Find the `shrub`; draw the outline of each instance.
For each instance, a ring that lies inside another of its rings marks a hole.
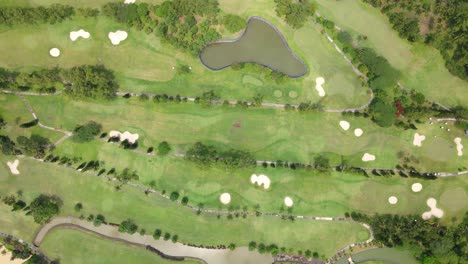
[[[129,219],[128,219],[124,221],[119,225],[119,227],[118,231],[124,233],[134,234],[137,231],[138,227],[134,222],[133,220]]]
[[[237,32],[240,30],[245,28],[246,26],[246,21],[241,17],[237,15],[230,14],[223,16],[223,23],[228,31],[232,33]]]
[[[74,129],[74,132],[72,138],[75,142],[87,142],[93,140],[95,136],[96,136],[101,132],[102,128],[100,124],[93,121],[89,121],[88,123],[84,125],[78,126]]]

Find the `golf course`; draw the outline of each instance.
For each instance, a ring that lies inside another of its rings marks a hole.
[[[254,0],[82,0],[8,0],[0,2],[0,167],[0,250],[8,263],[181,263],[185,264],[350,263],[462,263],[466,261],[468,210],[468,160],[466,152],[468,129],[468,77],[463,68],[465,37],[467,31],[461,25],[463,1],[452,3],[458,8],[418,0],[406,5],[377,0]]]

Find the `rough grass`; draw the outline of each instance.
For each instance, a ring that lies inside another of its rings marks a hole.
[[[449,106],[460,105],[468,105],[468,96],[453,96],[465,94],[468,87],[468,83],[450,74],[445,67],[443,59],[437,49],[421,44],[413,44],[399,37],[397,32],[393,30],[387,18],[376,9],[358,0],[347,0],[339,1],[317,0],[319,6],[318,12],[326,18],[333,20],[338,26],[357,35],[359,34],[367,36],[368,40],[359,44],[372,47],[389,61],[392,66],[399,70],[402,74],[401,82],[406,88],[410,90],[414,89],[423,93],[430,100],[436,101]]]
[[[118,223],[130,217],[141,227],[151,232],[156,228],[160,228],[164,231],[179,235],[179,241],[188,243],[208,245],[228,244],[233,242],[238,246],[245,246],[252,240],[267,243],[275,243],[280,247],[292,248],[296,250],[310,248],[329,256],[342,247],[347,244],[367,239],[368,235],[363,227],[353,223],[342,222],[312,221],[297,220],[293,222],[270,217],[260,217],[250,216],[245,219],[241,217],[229,221],[224,217],[219,219],[214,215],[203,214],[198,217],[194,212],[168,200],[152,195],[146,196],[143,192],[124,185],[121,191],[116,191],[113,183],[94,176],[83,174],[51,164],[42,163],[28,159],[21,159],[22,174],[18,177],[9,176],[2,176],[3,182],[0,186],[0,193],[5,194],[14,193],[21,188],[25,200],[30,201],[40,193],[57,194],[64,202],[60,215],[80,216],[72,209],[77,202],[81,202],[84,206],[83,215],[102,213],[109,222]],[[34,224],[23,226],[26,222],[21,223],[14,220],[15,215],[10,213],[2,216],[0,231],[8,233],[12,230],[17,230],[16,234],[21,237],[30,237],[31,231],[37,230],[38,226]],[[1,211],[5,210],[6,205],[0,204]]]
[[[0,116],[2,116],[7,125],[0,131],[0,135],[4,134],[9,135],[12,140],[16,140],[17,136],[24,136],[29,137],[33,134],[39,135],[50,139],[51,142],[54,142],[62,137],[64,135],[61,133],[48,130],[41,128],[37,125],[29,128],[21,128],[20,125],[28,122],[33,120],[33,117],[19,97],[15,95],[8,95],[2,94],[0,97]]]
[[[80,230],[59,228],[52,230],[45,238],[41,244],[41,248],[46,255],[52,259],[58,259],[63,263],[77,264],[88,263],[109,263],[122,264],[131,263],[152,264],[156,263],[165,264],[173,264],[174,262],[160,257],[156,254],[149,251],[143,248],[130,245],[121,242],[105,239],[95,234],[84,232]],[[190,260],[187,260],[177,263],[186,264],[190,264],[201,263]],[[75,242],[80,241],[80,243]]]
[[[142,102],[138,99],[119,99],[109,102],[94,102],[72,101],[63,97],[27,97],[44,124],[71,130],[77,125],[93,120],[102,124],[106,132],[111,130],[128,131],[140,134],[139,143],[143,150],[151,146],[155,146],[161,141],[167,141],[178,148],[184,149],[198,140],[224,148],[238,148],[252,152],[260,160],[283,160],[312,163],[318,153],[328,153],[332,164],[340,164],[342,155],[350,165],[383,168],[393,168],[399,163],[397,153],[403,151],[417,157],[419,163],[413,165],[422,171],[455,171],[467,162],[466,156],[457,157],[453,138],[459,136],[460,130],[453,128],[450,132],[440,129],[435,125],[421,125],[421,132],[428,137],[421,148],[413,147],[412,142],[415,130],[402,131],[395,128],[380,128],[368,119],[342,116],[335,113],[299,113],[265,108],[249,109],[218,107],[207,108],[191,103],[179,103],[157,104],[150,102]],[[360,161],[365,152],[376,155],[376,161],[367,163]],[[351,124],[350,131],[344,131],[338,126],[341,119],[348,120]],[[364,135],[359,138],[354,136],[353,129],[359,127],[364,130]],[[436,152],[445,149],[446,153],[439,158]],[[433,146],[433,139],[443,139],[437,145]]]

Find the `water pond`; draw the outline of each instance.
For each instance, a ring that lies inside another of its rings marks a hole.
[[[200,53],[200,59],[203,64],[210,69],[215,70],[220,70],[237,63],[248,62],[259,64],[292,77],[300,77],[307,73],[307,68],[303,61],[291,50],[282,34],[271,23],[260,17],[252,17],[248,20],[247,27],[241,37],[233,40],[224,40],[211,43],[206,46]]]

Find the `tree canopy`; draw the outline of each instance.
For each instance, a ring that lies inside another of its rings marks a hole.
[[[29,209],[33,217],[35,222],[39,224],[43,224],[47,222],[54,216],[58,214],[63,203],[62,203],[61,199],[56,196],[52,196],[43,194],[41,194],[30,203]]]
[[[18,146],[20,150],[24,153],[29,156],[32,156],[36,158],[43,158],[47,149],[50,145],[51,143],[48,138],[43,137],[39,135],[33,134],[28,138],[24,136],[19,136],[17,139]]]
[[[77,126],[74,130],[74,132],[72,138],[75,142],[87,142],[93,140],[95,136],[99,135],[102,129],[102,125],[93,121],[89,121],[89,122],[83,125]]]
[[[223,23],[227,30],[232,33],[237,32],[245,28],[246,26],[246,20],[241,17],[237,15],[229,14],[228,14],[223,17]]]
[[[315,13],[316,6],[308,0],[303,0],[299,1],[293,0],[274,0],[276,4],[276,12],[279,17],[284,17],[287,24],[294,28],[301,28],[305,23],[309,17]]]
[[[102,65],[92,66],[94,65],[83,65],[74,67],[64,72],[63,74],[66,78],[65,89],[65,93],[75,98],[96,98],[111,99],[115,97],[115,93],[118,89],[118,85],[115,79],[113,72],[107,69]]]

